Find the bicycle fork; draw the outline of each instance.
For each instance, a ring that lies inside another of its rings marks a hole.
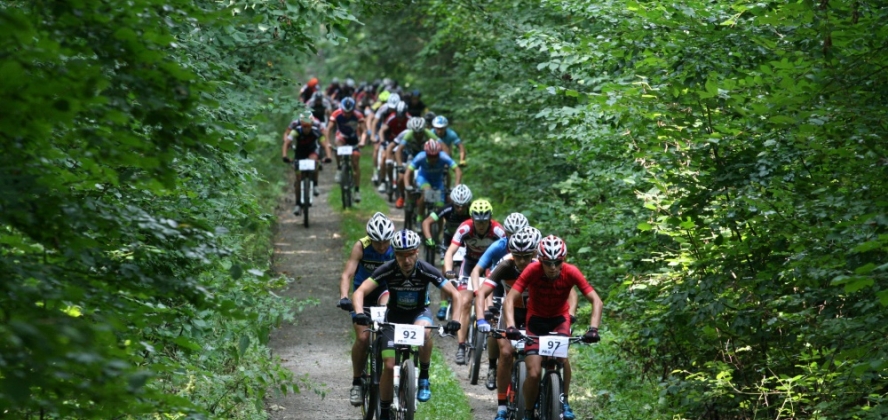
[[[393,383],[394,391],[392,404],[391,409],[395,411],[400,411],[399,391],[400,383],[400,364],[395,364],[393,371]]]

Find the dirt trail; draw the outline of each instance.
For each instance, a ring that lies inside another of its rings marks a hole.
[[[319,178],[321,195],[315,198],[310,215],[310,228],[303,228],[301,215],[298,219],[292,213],[294,202],[291,186],[286,197],[281,200],[277,212],[279,228],[275,238],[274,270],[297,279],[281,294],[298,299],[316,298],[321,303],[297,314],[294,323],[283,326],[272,334],[270,345],[274,353],[282,358],[284,366],[292,370],[298,378],[305,378],[302,384],[310,384],[310,390],[303,385],[301,393],[272,398],[266,404],[270,418],[277,420],[318,419],[360,419],[360,409],[352,407],[348,401],[351,376],[350,348],[352,343],[351,324],[347,314],[335,306],[338,301],[338,281],[344,263],[342,255],[344,243],[340,233],[340,217],[327,205],[327,193],[334,187],[332,166],[328,165]]]
[[[468,379],[468,365],[457,365],[454,360],[458,344],[455,339],[439,339],[434,340],[434,344],[444,356],[451,371],[456,373],[463,391],[468,398],[475,420],[492,420],[496,415],[496,391],[488,391],[485,385],[488,364],[486,352],[483,358],[478,385],[471,385]],[[398,229],[403,228],[404,213],[403,209],[397,209],[393,203],[389,203],[388,215],[394,221]],[[440,302],[440,293],[432,290],[432,314],[437,312]],[[436,261],[437,268],[441,269],[441,261]]]

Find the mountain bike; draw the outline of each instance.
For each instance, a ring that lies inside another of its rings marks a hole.
[[[379,400],[379,384],[383,366],[383,361],[381,357],[382,341],[385,337],[381,334],[384,328],[394,329],[395,357],[395,365],[393,372],[394,397],[391,405],[390,418],[394,420],[413,420],[416,411],[419,356],[419,348],[424,344],[425,336],[424,329],[435,329],[439,331],[439,335],[444,336],[443,326],[426,326],[375,321],[368,330],[374,335],[374,357],[375,363],[371,365],[371,388],[367,396],[377,400],[373,403],[375,417],[380,419],[381,411]]]
[[[301,207],[303,218],[303,224],[305,228],[309,228],[309,209],[312,205],[313,201],[314,175],[317,162],[311,159],[301,159],[295,162],[301,178],[300,183],[300,194],[297,205]]]
[[[575,337],[560,335],[532,336],[522,329],[522,339],[511,341],[516,349],[520,345],[523,352],[524,343],[540,342],[539,355],[543,356],[539,391],[534,409],[537,420],[560,420],[562,416],[562,405],[563,383],[562,375],[563,365],[563,359],[567,357],[567,351],[570,344],[581,342],[582,337]],[[519,385],[516,389],[517,394],[514,398],[516,402],[515,413],[515,419],[519,420],[524,418],[525,411],[523,393],[523,385],[526,374],[525,355],[521,356],[519,352],[520,364],[517,358],[513,368],[513,385],[517,379]],[[504,330],[495,330],[504,337]]]
[[[486,348],[487,340],[487,334],[477,330],[477,317],[474,303],[471,307],[467,340],[467,358],[469,366],[468,377],[470,384],[477,385],[479,376],[481,362],[483,354]],[[469,282],[470,290],[474,290],[471,286],[471,279],[464,276],[460,280],[464,278]],[[481,276],[478,281],[482,283],[487,279]]]
[[[342,166],[340,170],[341,172],[341,176],[340,180],[342,204],[344,209],[347,208],[352,207],[353,203],[354,177],[354,170],[352,166],[352,161],[351,156],[358,153],[357,147],[349,146],[337,146],[337,155],[339,155]]]
[[[453,256],[453,266],[456,267],[460,266],[464,258],[466,250],[464,246],[460,246]],[[448,321],[452,319],[452,298],[448,298],[448,303],[446,309],[445,318],[444,316],[443,321]],[[444,253],[446,253],[446,248],[445,246],[441,252],[441,258],[443,262],[444,257]],[[454,287],[458,287],[458,282],[452,279],[450,279],[454,286]]]

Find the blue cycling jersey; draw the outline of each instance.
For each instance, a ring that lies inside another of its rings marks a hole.
[[[413,170],[417,171],[418,175],[431,183],[436,184],[443,182],[445,172],[456,165],[451,157],[444,152],[440,152],[439,157],[433,166],[429,160],[428,160],[424,151],[415,156],[409,167]]]
[[[480,266],[483,270],[490,269],[496,263],[509,253],[508,248],[508,238],[500,238],[488,247],[480,259],[477,265]]]
[[[394,259],[394,253],[393,249],[390,245],[385,253],[379,253],[371,246],[371,240],[368,235],[360,239],[363,249],[363,254],[359,263],[353,279],[353,283],[354,289],[357,289],[375,270],[386,262]]]
[[[461,144],[461,140],[455,131],[450,128],[446,128],[445,135],[438,140],[444,143],[449,147],[452,147]]]

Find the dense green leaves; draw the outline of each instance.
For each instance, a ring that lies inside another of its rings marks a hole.
[[[269,291],[281,283],[263,272],[269,261],[268,238],[272,218],[267,212],[268,198],[258,196],[269,161],[257,152],[277,147],[266,122],[292,116],[295,86],[283,69],[293,63],[299,51],[308,51],[318,26],[353,19],[341,3],[260,1],[77,1],[0,1],[0,255],[0,411],[15,418],[117,418],[124,416],[262,417],[262,398],[268,389],[293,390],[292,375],[273,361],[265,347],[271,327],[282,322],[295,304],[275,298]]]

